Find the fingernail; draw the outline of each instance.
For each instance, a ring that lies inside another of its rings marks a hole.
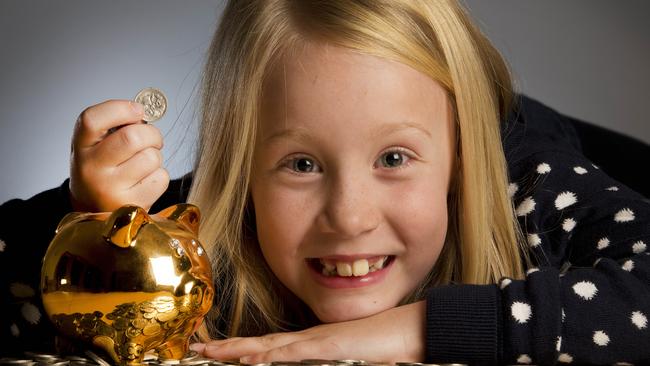
[[[131,106],[136,113],[140,115],[144,113],[144,108],[142,104],[135,102],[132,101],[130,104],[131,104]]]
[[[206,347],[207,346],[203,343],[191,343],[189,347],[191,350],[199,353],[203,353]]]

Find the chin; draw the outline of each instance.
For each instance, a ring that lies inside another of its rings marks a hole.
[[[318,304],[309,304],[314,313],[322,323],[332,323],[348,321],[368,317],[389,309],[394,307],[396,305],[386,304],[379,302],[362,304],[363,300],[351,303],[348,302],[332,303],[319,302]]]

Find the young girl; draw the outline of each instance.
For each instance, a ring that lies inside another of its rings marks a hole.
[[[140,124],[142,107],[129,101],[112,100],[90,107],[81,114],[74,134],[70,181],[25,201],[13,200],[2,206],[2,265],[15,268],[2,277],[6,293],[21,309],[2,321],[8,345],[46,338],[35,292],[40,261],[58,220],[69,210],[109,211],[130,202],[154,211],[185,199],[199,206],[203,215],[200,238],[210,254],[219,295],[193,349],[209,357],[252,363],[277,360],[328,359],[524,364],[643,362],[649,360],[650,266],[646,245],[650,240],[650,208],[640,195],[616,182],[580,154],[579,145],[565,117],[533,101],[514,96],[506,64],[455,1],[397,1],[236,0],[228,3],[209,52],[204,81],[202,126],[193,176],[171,183],[160,162],[162,138],[153,125]],[[24,244],[26,216],[45,211],[45,219]]]

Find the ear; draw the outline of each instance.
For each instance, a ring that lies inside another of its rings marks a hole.
[[[131,205],[125,205],[114,211],[110,216],[106,222],[103,236],[107,240],[120,247],[125,248],[131,246],[140,229],[147,224],[153,222],[145,210],[139,206]]]
[[[200,211],[198,207],[194,205],[185,203],[181,203],[168,207],[155,215],[175,221],[183,225],[190,230],[196,235],[198,235],[200,222]]]

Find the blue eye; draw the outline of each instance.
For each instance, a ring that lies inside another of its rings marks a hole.
[[[320,167],[311,159],[304,157],[300,157],[287,160],[286,165],[288,167],[294,172],[301,173],[311,173],[320,171]]]
[[[405,164],[409,159],[407,155],[399,151],[392,150],[394,151],[389,151],[385,153],[380,157],[379,161],[382,167],[391,168],[396,168],[401,166]]]

